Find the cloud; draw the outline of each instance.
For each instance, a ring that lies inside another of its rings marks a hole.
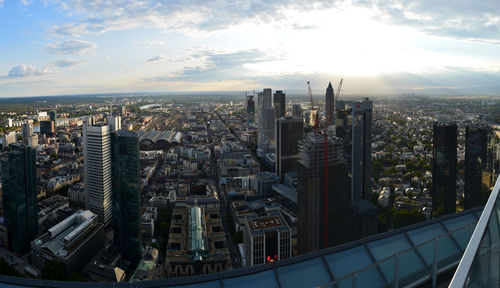
[[[35,76],[49,74],[53,74],[54,72],[50,70],[47,66],[40,68],[36,68],[35,66],[28,64],[25,64],[21,65],[15,66],[11,68],[7,75],[1,76],[1,78],[6,79],[21,78],[31,76]]]
[[[52,61],[50,65],[56,66],[59,67],[69,67],[77,65],[83,63],[82,61],[75,60],[69,59],[65,59],[63,60],[58,60],[53,62]]]
[[[432,35],[449,37],[460,39],[499,44],[500,32],[500,6],[496,0],[471,1],[441,0],[442,1],[423,0],[389,0],[372,2],[363,0],[359,0],[354,2],[356,6],[367,7],[371,9],[375,12],[375,18],[386,23],[413,27],[428,34]]]
[[[238,80],[243,79],[253,72],[245,66],[250,64],[274,61],[283,59],[282,53],[274,51],[268,50],[250,49],[246,50],[228,51],[206,48],[197,48],[188,50],[189,54],[184,61],[192,64],[174,73],[168,73],[165,75],[154,77],[149,77],[142,80],[148,82],[165,82],[182,80],[203,81],[215,81],[223,79],[230,80]]]
[[[33,0],[21,0],[20,2],[25,6],[31,5],[33,2]]]
[[[68,40],[60,42],[47,44],[46,49],[49,53],[56,54],[81,54],[90,50],[95,49],[97,45],[94,43],[84,41],[80,40]]]
[[[166,57],[163,54],[150,58],[147,59],[147,62],[160,62],[164,60],[165,60]]]

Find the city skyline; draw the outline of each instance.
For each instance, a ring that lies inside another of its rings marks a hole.
[[[320,2],[282,1],[271,3],[188,2],[128,1],[10,1],[2,0],[0,4],[0,23],[9,25],[0,34],[6,40],[0,48],[1,55],[7,55],[0,64],[0,97],[99,93],[193,91],[234,91],[270,86],[276,89],[304,89],[304,81],[311,80],[316,90],[329,81],[343,76],[349,78],[344,87],[345,94],[451,93],[467,95],[497,94],[500,62],[498,40],[500,23],[494,16],[499,8],[494,2],[460,3],[449,1],[427,5],[426,1],[372,3],[359,1]]]

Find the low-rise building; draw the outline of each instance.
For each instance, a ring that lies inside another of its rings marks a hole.
[[[97,252],[104,241],[103,224],[98,222],[97,215],[87,210],[86,211],[80,210],[51,228],[47,232],[31,242],[31,257],[34,265],[41,268],[46,260],[57,260],[64,264],[66,274],[68,274],[74,271],[79,271]]]

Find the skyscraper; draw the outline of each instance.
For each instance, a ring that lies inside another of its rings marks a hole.
[[[266,153],[274,151],[275,147],[275,131],[274,133],[275,125],[275,109],[271,106],[272,98],[272,89],[267,88],[258,94],[258,148],[257,152],[261,157]]]
[[[57,128],[57,114],[55,110],[51,110],[49,113],[50,119],[51,122],[52,120],[54,124],[54,132]]]
[[[88,118],[83,121],[83,134],[84,174],[86,195],[85,204],[86,209],[99,216],[99,221],[106,226],[111,223],[112,213],[112,194],[111,163],[110,126],[101,124],[93,126],[90,119]]]
[[[299,104],[293,104],[292,109],[292,117],[298,118],[302,118],[302,112],[301,105]]]
[[[41,121],[40,124],[40,133],[43,134],[47,135],[51,135],[55,132],[55,128],[54,125],[55,125],[53,121]]]
[[[432,175],[433,182],[432,185],[432,212],[434,216],[455,213],[456,209],[456,186],[457,164],[457,124],[453,123],[435,122],[433,126],[433,152]]]
[[[465,144],[465,179],[464,208],[468,209],[484,205],[488,195],[482,195],[482,186],[490,188],[493,169],[491,147],[492,131],[489,126],[481,125],[469,125],[466,127]]]
[[[250,123],[254,123],[255,121],[255,102],[253,98],[254,96],[251,95],[247,97],[247,122]]]
[[[346,158],[346,162],[350,170],[351,182],[351,202],[353,203],[358,200],[365,199],[369,199],[371,192],[371,138],[372,116],[372,111],[373,103],[367,98],[361,101],[338,101],[336,107],[336,135],[343,140],[344,154]]]
[[[332,112],[334,108],[334,93],[332,85],[330,81],[329,84],[326,90],[325,99],[325,114],[328,119],[329,116]]]
[[[298,210],[298,252],[301,254],[340,244],[348,240],[347,226],[349,214],[349,188],[347,169],[343,155],[342,142],[338,137],[329,137],[328,142],[328,174],[325,179],[324,158],[324,135],[313,135],[299,142],[299,161],[297,194]],[[329,188],[326,194],[325,187]]]
[[[137,261],[141,255],[140,220],[140,178],[139,155],[139,142],[137,133],[130,131],[121,130],[111,133],[112,161],[112,214],[114,233],[114,240],[121,252],[122,258],[131,261]]]
[[[8,241],[9,249],[18,254],[23,254],[29,251],[30,243],[38,232],[37,184],[35,152],[31,147],[19,144],[10,144],[12,151],[7,153],[1,162],[2,182],[2,203],[4,222],[8,230]]]
[[[285,173],[292,171],[298,172],[298,144],[299,140],[303,139],[303,122],[302,118],[295,118],[288,117],[286,118],[276,119],[276,172],[283,181]]]
[[[23,144],[28,145],[30,145],[30,138],[33,134],[33,126],[31,123],[25,122],[27,123],[23,123],[22,129],[23,135]]]
[[[282,117],[285,117],[286,113],[286,100],[285,98],[286,94],[279,90],[277,90],[274,94],[273,102],[275,110],[275,115],[276,119],[278,119]]]

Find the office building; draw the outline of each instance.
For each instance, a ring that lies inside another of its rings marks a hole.
[[[371,191],[371,139],[372,117],[372,111],[373,103],[367,98],[361,101],[338,101],[336,105],[336,136],[343,140],[344,154],[347,164],[349,168],[351,192],[351,204],[362,199],[370,199]]]
[[[27,123],[23,123],[22,129],[23,135],[23,144],[32,146],[28,143],[30,143],[30,139],[33,134],[33,126],[31,123],[25,122]]]
[[[456,187],[457,165],[457,123],[435,122],[433,126],[433,150],[432,173],[432,210],[433,216],[438,216],[448,214],[455,213],[456,209]]]
[[[23,254],[29,251],[30,243],[38,232],[37,180],[35,151],[29,146],[18,144],[10,144],[11,151],[5,154],[1,161],[2,189],[2,207],[4,220],[4,224],[7,228],[8,232],[8,246],[11,251],[18,254]]]
[[[110,117],[107,119],[108,123],[110,126],[111,131],[116,131],[121,130],[121,117],[119,116],[113,116],[115,117]]]
[[[12,131],[2,134],[2,146],[3,150],[4,150],[8,148],[10,144],[13,144],[17,142],[17,134],[15,131]]]
[[[287,223],[279,212],[271,212],[268,216],[258,217],[254,215],[245,218],[244,235],[244,242],[246,261],[247,267],[283,260],[291,258],[291,230]]]
[[[126,106],[124,105],[122,106],[120,106],[119,109],[120,109],[119,111],[121,116],[126,115],[127,111],[126,113]]]
[[[302,120],[302,109],[300,104],[293,104],[292,107],[292,117],[297,118],[301,118]]]
[[[57,114],[55,110],[53,110],[49,112],[50,121],[52,121],[54,126],[54,132],[57,128]]]
[[[114,241],[119,248],[123,259],[134,262],[139,260],[141,256],[140,207],[140,196],[141,186],[140,182],[139,145],[138,134],[131,131],[120,130],[115,132],[111,133],[111,156],[112,178],[112,214],[114,233]]]
[[[110,126],[101,124],[92,126],[88,118],[83,121],[83,135],[84,173],[86,197],[85,207],[98,216],[100,222],[106,226],[111,223],[112,215],[112,197],[111,152]]]
[[[325,115],[328,120],[329,115],[331,115],[333,111],[334,107],[334,91],[331,83],[330,81],[326,90],[325,99]]]
[[[188,276],[218,272],[224,271],[231,266],[231,259],[226,240],[218,208],[201,208],[197,206],[189,208],[174,208],[172,214],[165,267],[167,277],[173,277]]]
[[[464,205],[465,209],[482,206],[486,203],[488,193],[492,184],[493,174],[493,159],[492,146],[494,145],[491,127],[483,125],[469,125],[466,127],[465,142],[465,182]]]
[[[274,133],[275,125],[275,108],[271,106],[272,98],[272,89],[267,88],[260,92],[258,94],[258,136],[257,154],[261,157],[265,154],[270,152],[274,152],[275,148],[275,131]]]
[[[349,202],[349,185],[346,165],[344,160],[341,139],[331,136],[327,141],[328,153],[328,175],[325,175],[324,163],[325,159],[324,140],[324,135],[312,135],[299,142],[299,161],[297,194],[298,210],[298,253],[302,254],[344,243],[348,240]]]
[[[52,135],[55,131],[55,125],[54,121],[41,121],[40,124],[40,133],[46,135]]]
[[[100,249],[104,241],[104,233],[103,224],[99,223],[96,215],[90,211],[86,211],[80,210],[48,230],[47,232],[31,242],[31,253],[32,263],[36,266],[41,269],[45,261],[54,259],[62,263],[64,266],[66,275],[78,271],[89,262]]]
[[[247,96],[247,122],[250,123],[254,123],[255,121],[255,102],[253,98],[255,96]]]
[[[273,103],[275,110],[275,118],[278,119],[282,117],[285,117],[286,113],[286,100],[285,98],[286,94],[279,90],[278,90],[274,92]]]
[[[303,120],[300,118],[295,118],[288,117],[286,118],[276,119],[276,150],[275,171],[283,181],[285,173],[298,170],[298,144],[299,140],[303,139]]]

